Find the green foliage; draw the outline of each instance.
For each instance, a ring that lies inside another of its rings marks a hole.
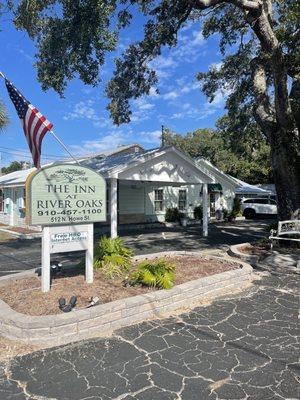
[[[194,210],[194,218],[198,220],[202,220],[203,216],[203,209],[202,205],[199,205],[195,207]]]
[[[120,30],[130,24],[132,19],[131,9],[142,13],[144,36],[138,41],[135,37],[120,57],[115,60],[115,71],[105,90],[111,102],[107,107],[115,124],[129,122],[131,117],[130,101],[149,93],[159,80],[151,62],[160,55],[165,47],[173,48],[182,44],[178,39],[180,30],[188,24],[195,24],[206,39],[213,37],[218,39],[222,62],[221,67],[211,66],[208,71],[200,71],[197,76],[203,91],[211,103],[220,94],[225,98],[229,129],[227,133],[243,145],[244,133],[258,131],[262,137],[266,137],[272,148],[271,154],[277,193],[280,218],[299,217],[299,200],[296,194],[299,190],[298,168],[300,156],[299,145],[300,113],[300,82],[299,78],[300,42],[299,24],[300,14],[299,0],[193,0],[189,1],[177,0],[109,0],[105,1],[91,0],[22,0],[15,2],[8,0],[14,15],[14,23],[17,28],[25,30],[38,47],[37,61],[38,77],[44,89],[52,88],[62,95],[69,80],[78,76],[86,84],[97,85],[100,80],[99,73],[107,52],[115,50]],[[262,146],[255,147],[254,160],[242,154],[243,146],[238,151],[221,147],[218,166],[223,164],[226,171],[250,183],[265,182],[270,171],[269,150],[261,141]]]
[[[165,221],[168,222],[179,222],[180,220],[180,213],[178,209],[179,208],[167,208],[166,210],[165,217]]]
[[[2,172],[3,174],[7,174],[12,172],[22,170],[25,163],[25,161],[17,162],[19,161],[14,161],[7,167],[2,167]]]
[[[241,216],[242,214],[241,203],[239,198],[235,197],[234,199],[233,206],[232,210],[230,214],[232,218],[236,218],[237,216]]]
[[[25,30],[38,47],[37,59],[38,77],[44,89],[53,88],[62,94],[69,80],[77,76],[85,83],[95,85],[99,82],[99,69],[104,63],[106,54],[115,50],[121,29],[130,25],[132,18],[130,5],[145,17],[144,36],[140,41],[134,41],[115,62],[116,66],[113,77],[107,87],[107,94],[111,100],[108,108],[116,124],[129,121],[131,113],[129,101],[148,93],[157,81],[156,72],[148,66],[151,61],[160,55],[163,47],[176,47],[178,43],[178,32],[190,22],[200,25],[205,40],[213,35],[219,38],[220,53],[223,57],[222,68],[212,66],[208,72],[198,74],[198,78],[203,84],[203,89],[211,102],[220,89],[228,94],[227,107],[230,118],[235,119],[245,114],[244,126],[253,121],[252,108],[254,103],[252,86],[251,59],[260,52],[262,45],[254,23],[262,10],[247,10],[235,1],[214,1],[211,6],[202,0],[197,1],[167,0],[154,1],[150,0],[122,0],[118,2],[114,0],[101,1],[95,0],[76,1],[72,0],[22,0],[16,2],[6,1],[14,13],[14,23],[17,29]],[[299,27],[300,9],[298,0],[272,0],[267,4],[273,9],[270,13],[270,26],[284,51],[289,71],[291,77],[297,76],[300,56],[299,43]],[[268,69],[268,85],[272,88],[272,77]],[[253,5],[259,3],[252,0]]]
[[[193,132],[189,132],[184,135],[172,133],[169,129],[165,129],[164,140],[166,145],[172,145],[187,153],[193,158],[202,157],[207,159],[224,172],[251,184],[260,183],[267,183],[272,181],[270,161],[270,148],[265,139],[255,127],[244,129],[241,138],[243,140],[237,140],[237,128],[229,121],[228,117],[223,117],[218,121],[217,130],[209,129],[199,129]]]
[[[124,272],[128,270],[131,264],[131,258],[133,254],[131,250],[124,246],[122,239],[118,237],[113,239],[109,238],[105,236],[102,236],[98,245],[95,249],[94,254],[94,268],[100,268],[107,277],[112,278],[117,276],[121,276]]]
[[[221,137],[212,129],[199,129],[193,132],[189,132],[184,135],[176,134],[172,133],[172,131],[167,128],[164,131],[164,135],[165,145],[169,146],[172,145],[180,149],[194,158],[200,156],[205,158],[211,161],[215,161],[216,156],[219,151],[223,147],[223,142]]]
[[[222,211],[223,215],[223,219],[226,220],[228,218],[229,214],[228,210],[225,208],[223,208]]]
[[[38,78],[44,90],[51,87],[59,93],[63,94],[68,81],[77,76],[86,84],[96,85],[99,81],[99,67],[103,65],[105,60],[105,54],[115,49],[117,42],[117,28],[112,24],[117,5],[116,1],[109,1],[88,0],[84,1],[64,0],[47,0],[43,1],[37,0],[20,0],[14,10],[15,16],[14,23],[18,29],[26,30],[31,39],[35,41],[38,49],[37,60]],[[120,23],[126,19],[125,13],[119,17]]]
[[[276,230],[277,232],[278,226],[278,222],[274,222],[268,225],[264,228],[264,231],[269,233],[272,230]]]
[[[130,285],[135,285],[139,284],[144,285],[150,287],[154,287],[162,289],[169,289],[173,286],[175,278],[175,272],[176,266],[166,260],[162,259],[156,260],[147,260],[142,262],[138,264],[137,269],[130,274],[129,281]]]

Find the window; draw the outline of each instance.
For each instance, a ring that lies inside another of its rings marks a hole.
[[[248,199],[250,200],[246,200],[242,202],[245,203],[246,204],[247,202],[247,204],[251,203],[249,204],[256,202],[252,199]]]
[[[110,192],[109,188],[106,188],[106,209],[107,215],[109,214],[110,216]]]
[[[163,189],[155,189],[154,194],[154,208],[156,212],[163,211]]]
[[[255,203],[260,204],[268,204],[268,202],[269,204],[268,199],[257,199],[255,202]]]
[[[24,187],[23,192],[23,208],[26,208],[26,190]]]
[[[277,205],[276,201],[272,199],[269,199],[270,204],[273,205]]]
[[[184,211],[186,209],[187,199],[186,191],[185,189],[183,190],[179,190],[178,204],[178,208],[180,211]]]
[[[0,212],[3,212],[4,210],[4,195],[3,190],[0,189]]]

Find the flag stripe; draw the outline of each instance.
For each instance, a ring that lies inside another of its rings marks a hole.
[[[46,133],[51,130],[53,126],[51,122],[36,109],[29,101],[25,99],[23,95],[16,89],[12,83],[5,79],[6,86],[10,97],[15,107],[19,117],[22,123],[25,136],[33,158],[34,164],[37,168],[40,168],[40,162],[42,141]]]

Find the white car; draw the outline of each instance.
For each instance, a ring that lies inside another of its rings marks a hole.
[[[248,219],[252,219],[256,217],[258,215],[270,215],[268,216],[274,215],[274,217],[277,213],[277,204],[275,200],[268,198],[250,198],[246,199],[242,199],[241,202],[241,206],[243,214],[247,220]]]

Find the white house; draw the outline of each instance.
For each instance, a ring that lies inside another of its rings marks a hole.
[[[164,222],[167,208],[177,208],[193,219],[194,208],[199,205],[203,205],[203,232],[206,236],[209,214],[214,212],[215,208],[227,208],[231,211],[236,184],[233,179],[220,171],[209,162],[201,158],[194,160],[174,147],[168,147],[146,150],[136,144],[128,146],[122,146],[114,151],[108,153],[94,154],[79,160],[81,165],[87,166],[102,174],[107,183],[107,219],[106,224],[111,224],[111,235],[116,237],[118,224],[130,224]],[[2,195],[2,201],[0,201],[0,222],[14,226],[26,226],[25,211],[25,184],[27,176],[35,169],[29,169],[11,173],[0,177],[0,188]]]

